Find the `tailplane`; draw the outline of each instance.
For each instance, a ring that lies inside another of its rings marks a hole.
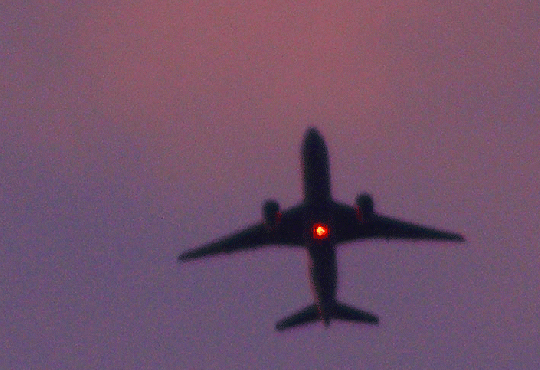
[[[377,316],[365,311],[359,310],[341,303],[335,302],[335,303],[330,311],[330,316],[322,319],[320,313],[316,305],[310,305],[297,313],[281,320],[276,325],[276,330],[281,331],[294,327],[310,323],[319,320],[323,320],[325,326],[329,326],[330,319],[334,319],[346,321],[359,322],[374,325],[378,325],[379,320]]]
[[[369,324],[377,325],[379,320],[377,316],[365,311],[359,310],[341,303],[336,303],[332,317],[333,318],[341,320],[357,322],[363,322]]]
[[[276,324],[276,330],[280,331],[297,326],[309,323],[310,322],[315,321],[319,319],[319,313],[316,305],[311,305],[297,313],[291,316],[281,320]]]

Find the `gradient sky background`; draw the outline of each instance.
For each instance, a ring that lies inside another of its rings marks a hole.
[[[540,173],[540,4],[536,1],[244,1],[185,1],[41,1],[4,3],[0,16],[0,368],[150,368],[221,369],[225,368],[510,369],[540,368],[540,250],[539,245]],[[273,324],[311,302],[305,252],[275,248],[178,265],[175,257],[183,251],[259,220],[264,199],[275,198],[286,208],[301,199],[300,144],[307,126],[318,126],[329,147],[334,197],[351,204],[360,191],[373,192],[377,212],[465,234],[467,244],[359,242],[344,246],[338,251],[339,300],[378,314],[382,322],[378,328],[335,322],[328,331],[318,324],[278,335]]]

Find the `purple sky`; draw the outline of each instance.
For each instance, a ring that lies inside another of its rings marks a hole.
[[[540,3],[533,1],[426,1],[187,1],[175,2],[39,2],[3,4],[0,19],[0,369],[90,368],[209,369],[239,368],[498,369],[540,368],[540,129]],[[274,322],[311,303],[305,252],[275,248],[177,265],[177,254],[260,219],[263,200],[276,197],[285,208],[301,200],[300,147],[305,128],[317,125],[329,145],[333,197],[351,204],[358,192],[372,192],[378,212],[465,234],[467,244],[359,242],[338,249],[339,300],[378,314],[382,323],[377,328],[334,322],[328,331],[316,324],[286,333],[274,333]]]

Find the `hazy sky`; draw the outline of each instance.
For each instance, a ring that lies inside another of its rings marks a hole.
[[[317,368],[416,369],[540,369],[540,185],[540,4],[536,1],[244,1],[188,1],[172,1],[35,1],[2,5],[0,21],[0,368],[25,369],[131,369]],[[319,323],[285,333],[274,332],[275,322],[312,302],[304,251],[274,248],[177,265],[177,254],[260,219],[263,200],[275,197],[285,209],[301,199],[300,144],[307,126],[318,126],[330,150],[333,197],[352,204],[357,193],[370,191],[378,212],[465,234],[467,244],[360,242],[342,246],[338,251],[339,300],[380,315],[379,328],[336,322],[326,331]]]

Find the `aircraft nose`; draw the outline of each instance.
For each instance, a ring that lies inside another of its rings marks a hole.
[[[313,153],[321,151],[321,148],[325,148],[324,140],[318,130],[314,127],[310,127],[306,132],[303,147],[303,152],[306,157]]]
[[[310,127],[306,132],[304,143],[307,145],[311,146],[316,143],[320,143],[322,141],[321,136],[319,132],[316,128],[312,127]]]
[[[305,134],[306,139],[313,139],[321,136],[318,130],[314,127],[310,127],[306,132],[306,136]]]

